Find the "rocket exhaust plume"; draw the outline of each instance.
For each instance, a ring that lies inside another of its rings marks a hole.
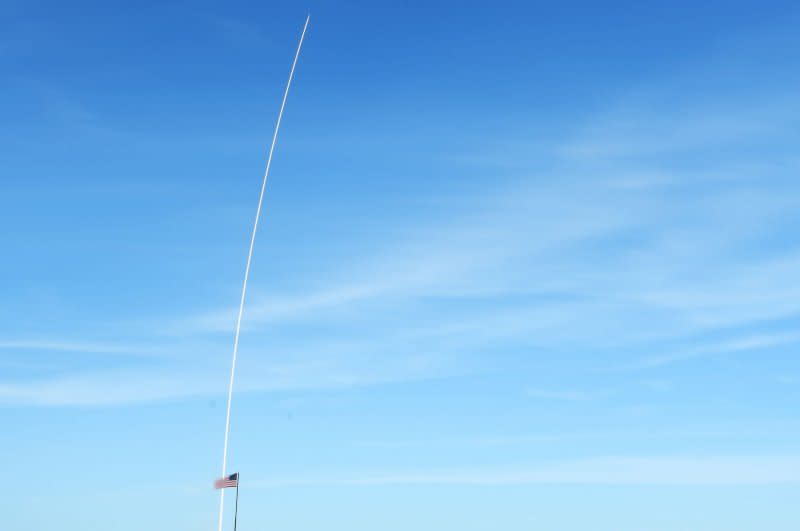
[[[231,405],[235,374],[241,324],[255,240],[259,222],[261,215],[264,196],[274,151],[288,95],[304,39],[310,20],[309,14],[304,24],[286,85],[274,130],[262,183],[249,246],[239,306],[235,329],[230,376],[227,400],[225,430],[222,465],[222,477],[226,477],[230,424]],[[224,508],[224,495],[225,489],[221,489],[218,525],[218,531],[222,531]]]

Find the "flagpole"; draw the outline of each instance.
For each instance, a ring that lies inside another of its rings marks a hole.
[[[236,494],[235,508],[234,527],[234,531],[236,531],[237,527],[238,511],[238,506],[239,488],[240,474],[237,475]]]
[[[227,403],[222,466],[222,477],[226,477],[228,448],[230,428],[231,406],[232,396],[235,374],[241,324],[251,263],[258,224],[261,214],[265,190],[283,113],[303,42],[310,19],[309,14],[303,28],[291,68],[275,126],[261,187],[256,214],[251,235],[244,276],[235,330]],[[221,490],[218,523],[218,531],[222,531],[224,508],[224,489]]]

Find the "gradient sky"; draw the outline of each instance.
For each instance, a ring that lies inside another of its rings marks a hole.
[[[417,3],[11,2],[0,6],[0,445],[2,527],[11,530],[214,530],[218,499],[210,484],[219,473],[234,315],[266,150],[294,48],[307,11],[312,20],[284,119],[255,253],[232,420],[230,470],[242,472],[240,529],[360,531],[525,530],[638,531],[791,530],[800,529],[800,327],[800,10],[793,2],[527,3],[494,5]]]

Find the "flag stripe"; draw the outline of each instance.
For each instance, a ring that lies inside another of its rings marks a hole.
[[[214,483],[214,489],[221,489],[234,487],[238,487],[239,477],[239,473],[235,473],[228,476],[218,479]]]

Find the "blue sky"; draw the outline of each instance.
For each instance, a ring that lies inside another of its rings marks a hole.
[[[9,1],[0,14],[0,279],[0,462],[5,474],[0,509],[8,529],[213,529],[218,503],[210,482],[218,475],[233,324],[251,224],[271,131],[296,41],[307,11],[313,16],[276,153],[256,250],[242,338],[229,467],[242,472],[241,528],[297,530],[710,530],[797,529],[800,476],[800,282],[800,157],[800,79],[796,57],[800,10],[788,2],[502,4],[495,6],[417,3],[62,3]]]

